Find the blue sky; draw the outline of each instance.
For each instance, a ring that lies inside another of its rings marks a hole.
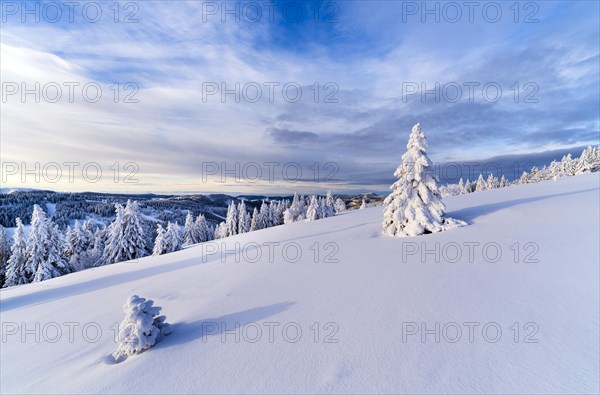
[[[471,10],[462,2],[343,1],[303,2],[242,2],[156,1],[80,3],[73,8],[73,22],[64,3],[61,18],[55,17],[55,2],[27,2],[34,14],[23,14],[22,2],[2,1],[1,62],[3,89],[1,148],[4,185],[70,190],[255,193],[274,194],[300,192],[384,190],[401,158],[411,126],[419,121],[429,140],[429,155],[434,162],[465,161],[599,143],[599,3],[595,1],[478,2]],[[32,89],[40,82],[40,92],[54,82],[62,87],[62,98],[55,103],[18,93],[6,95],[7,84]],[[93,82],[102,87],[102,96],[96,104],[85,101],[80,87]],[[236,82],[249,97],[236,102],[234,95],[206,95],[210,87],[235,89]],[[226,170],[237,166],[244,170],[258,163],[264,175],[257,181],[249,173],[232,176]],[[95,183],[82,178],[81,169],[90,162],[104,171]],[[42,170],[50,163],[58,163],[63,173],[56,183],[49,182]],[[140,89],[131,97],[138,102],[125,104],[125,83],[132,83]],[[41,180],[21,174],[23,169],[34,169],[39,162]],[[65,162],[75,162],[73,181],[67,178]],[[71,103],[65,83],[78,83]],[[207,163],[218,163],[217,175],[207,172]],[[283,174],[283,169],[301,169],[302,176]],[[123,182],[123,177],[133,170],[136,182]],[[422,96],[422,88],[432,90],[438,85],[440,91]],[[299,86],[303,96],[292,102]],[[115,83],[119,83],[119,96],[115,102]],[[92,23],[98,7],[103,13]],[[269,101],[269,86],[273,86],[273,98]],[[259,86],[263,94],[253,100]]]

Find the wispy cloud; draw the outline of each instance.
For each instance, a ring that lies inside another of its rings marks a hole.
[[[407,16],[401,2],[331,2],[322,2],[317,10],[301,2],[303,19],[292,23],[277,12],[271,22],[265,13],[258,23],[229,19],[222,23],[222,14],[207,14],[207,2],[183,1],[136,2],[135,23],[115,23],[112,13],[93,24],[76,17],[74,23],[21,22],[19,14],[2,22],[0,71],[3,83],[47,84],[55,82],[62,87],[63,98],[54,104],[27,96],[24,104],[19,92],[2,102],[1,141],[2,162],[34,163],[97,162],[108,175],[112,164],[137,163],[139,184],[114,184],[107,175],[97,184],[86,183],[78,173],[75,183],[45,184],[41,187],[78,190],[211,191],[262,193],[305,191],[367,189],[397,166],[411,125],[419,120],[428,134],[432,159],[437,161],[464,160],[495,155],[598,143],[600,102],[598,70],[599,48],[598,4],[594,2],[538,2],[537,23],[515,23],[507,8],[501,22],[490,23],[476,13],[473,24],[464,18],[457,23],[421,21],[419,14]],[[233,167],[255,162],[295,163],[305,171],[301,182],[289,183],[281,176],[255,183],[218,183],[213,177],[203,182],[203,166],[209,162]],[[460,99],[453,102],[445,96],[406,94],[407,83],[433,90],[437,82],[450,95],[453,83],[462,87]],[[337,163],[336,181],[306,178],[315,162],[322,166],[330,162]],[[102,87],[102,99],[93,104],[83,100],[81,88],[92,81]],[[503,90],[499,101],[486,100],[482,87],[491,82]],[[69,81],[79,83],[72,103],[65,98]],[[464,83],[476,82],[472,100]],[[8,181],[22,187],[21,178],[17,173]],[[120,8],[121,19],[134,10]],[[137,102],[123,103],[128,94]],[[222,89],[235,90],[239,82],[238,95]],[[520,22],[528,10],[521,10]],[[525,103],[527,97],[538,101]],[[125,91],[128,82],[135,84]]]

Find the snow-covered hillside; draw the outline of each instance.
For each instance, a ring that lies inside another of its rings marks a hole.
[[[0,376],[1,393],[483,393],[599,393],[599,259],[599,173],[446,198],[448,216],[469,222],[469,226],[446,232],[411,238],[394,238],[381,236],[382,207],[349,212],[324,220],[285,225],[197,245],[175,253],[86,270],[47,281],[0,290],[2,332]],[[173,327],[173,333],[151,350],[117,364],[113,359],[115,326],[124,317],[122,306],[133,293],[154,300]]]

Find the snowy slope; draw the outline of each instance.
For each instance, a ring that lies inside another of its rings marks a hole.
[[[226,239],[226,249],[247,246],[244,254],[229,254],[222,263],[219,252],[207,257],[208,246],[198,245],[176,253],[93,269],[40,283],[0,291],[2,331],[0,382],[2,393],[200,393],[371,393],[376,392],[405,393],[599,393],[599,173],[545,182],[459,196],[445,200],[450,216],[470,222],[469,226],[439,234],[401,239],[380,236],[382,207],[350,212],[325,220],[276,227]],[[115,365],[110,356],[115,347],[112,327],[123,318],[122,305],[132,293],[155,300],[175,330],[152,350]],[[411,335],[423,322],[430,331],[439,322],[439,343],[435,333]],[[30,330],[40,323],[39,341],[14,326],[23,323]],[[408,253],[417,248],[433,250],[438,242],[440,257]],[[302,257],[293,264],[296,244],[300,245]],[[279,242],[271,255],[266,243]],[[281,259],[284,244],[288,249],[288,260]],[[474,249],[473,262],[469,262],[469,244]],[[250,263],[259,250],[262,254],[258,262]],[[324,262],[327,253],[339,262]],[[456,327],[462,328],[462,337],[456,340]],[[68,326],[77,324],[70,340]],[[221,324],[231,332],[219,333]],[[475,330],[469,340],[469,325]],[[495,262],[498,248],[502,256]],[[63,336],[56,341],[57,329]],[[486,256],[481,250],[488,243]]]

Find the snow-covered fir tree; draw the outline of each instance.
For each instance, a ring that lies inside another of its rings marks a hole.
[[[476,185],[475,191],[482,191],[487,190],[487,183],[482,174],[480,174],[477,180]]]
[[[11,243],[9,237],[7,233],[2,225],[0,225],[0,287],[3,286],[6,273],[6,269],[9,257],[10,257],[10,247]]]
[[[238,215],[238,233],[243,234],[241,233],[246,233],[250,231],[251,219],[246,207],[245,202],[242,200],[239,204],[237,209]]]
[[[153,249],[153,256],[156,256],[164,254],[168,252],[167,243],[167,241],[165,237],[165,231],[161,224],[157,224],[156,235],[156,236]]]
[[[340,213],[346,211],[346,205],[344,201],[340,198],[337,198],[335,202],[335,209],[336,213]]]
[[[172,329],[171,325],[165,322],[166,316],[160,315],[161,307],[153,306],[154,301],[134,295],[126,300],[123,309],[126,315],[119,327],[119,333],[117,339],[117,348],[113,354],[116,361],[135,355],[147,350],[153,346],[165,336],[171,333]]]
[[[529,173],[528,178],[528,182],[532,183],[539,182],[540,180],[539,174],[539,170],[537,166],[533,166]]]
[[[60,276],[71,271],[63,255],[64,247],[62,237],[57,227],[47,218],[45,213],[37,203],[33,209],[29,234],[27,245],[27,272],[33,275],[32,281],[37,282]]]
[[[11,254],[8,260],[5,280],[4,285],[6,287],[29,283],[32,279],[34,273],[28,272],[27,259],[28,261],[27,250],[27,244],[24,231],[24,227],[21,219],[17,217],[16,220],[16,229],[13,235],[13,242],[11,248]]]
[[[48,243],[46,247],[47,255],[43,265],[39,266],[34,276],[33,282],[42,281],[55,277],[70,273],[73,269],[68,264],[63,255],[65,242],[63,236],[58,227],[58,225],[54,224],[48,219],[46,223],[48,238],[47,237]]]
[[[469,178],[468,178],[465,183],[464,188],[464,193],[470,193],[474,192],[474,189],[473,184],[470,180]]]
[[[291,223],[305,219],[305,211],[304,196],[300,197],[296,194],[294,194],[294,197],[289,208],[286,209],[284,213],[284,223],[286,224]]]
[[[490,173],[486,181],[486,185],[487,189],[496,189],[500,187],[500,183],[497,177],[494,176],[493,173]]]
[[[464,182],[462,176],[459,180],[458,185],[458,192],[459,194],[463,194],[466,193],[465,188]]]
[[[445,207],[440,197],[435,176],[431,171],[432,163],[426,154],[427,142],[418,122],[412,129],[407,146],[407,151],[402,157],[402,162],[394,173],[397,180],[390,188],[391,192],[386,198],[384,202],[386,206],[384,211],[383,230],[384,234],[401,237],[419,235],[425,233],[437,232],[465,224],[462,222],[443,217]]]
[[[524,170],[522,174],[520,177],[516,182],[516,184],[520,185],[527,184],[529,181],[529,174],[525,171]]]
[[[181,235],[179,226],[176,221],[175,223],[169,222],[166,231],[165,236],[167,248],[168,253],[177,251],[181,249]]]
[[[256,206],[253,210],[252,216],[251,220],[250,231],[254,231],[259,229],[259,214],[257,209]]]
[[[118,204],[115,205],[116,215],[115,219],[108,228],[108,236],[104,251],[103,258],[104,263],[108,264],[125,261],[142,257],[146,255],[146,241],[144,229],[142,225],[141,215],[139,211],[139,204],[135,201],[129,200],[125,208]]]
[[[561,170],[562,170],[560,162],[553,160],[548,167],[548,178],[554,180],[558,179],[558,178],[562,177],[562,173]]]
[[[238,232],[238,214],[236,204],[232,199],[228,207],[227,214],[225,222],[225,237],[236,235]]]
[[[90,222],[86,221],[82,224],[77,220],[76,220],[73,228],[67,227],[66,240],[65,257],[68,261],[70,266],[76,271],[84,269],[93,265],[93,256],[92,252],[93,246],[93,239],[92,226]]]
[[[319,219],[319,205],[315,196],[314,195],[310,198],[310,202],[308,208],[307,207],[306,221],[314,221],[318,219]]]
[[[124,209],[122,205],[117,203],[115,206],[115,220],[107,227],[107,237],[103,254],[103,259],[102,257],[103,264],[110,264],[124,260],[124,253],[121,247],[121,241],[123,237],[124,219]]]
[[[138,202],[129,200],[124,211],[124,227],[122,243],[125,249],[126,255],[126,260],[136,259],[146,255],[146,241],[144,229],[142,225],[142,219]]]
[[[260,208],[258,220],[257,220],[259,228],[257,229],[264,229],[268,228],[272,226],[271,218],[271,214],[269,206],[269,204],[264,201],[263,201]]]
[[[570,153],[565,156],[561,159],[562,173],[566,176],[572,176],[576,174],[576,164],[572,158],[571,154]]]
[[[185,246],[195,244],[199,242],[197,236],[197,232],[195,228],[195,222],[192,213],[188,210],[185,220],[183,236],[183,245]]]
[[[289,204],[289,200],[278,201],[275,212],[275,218],[276,222],[275,225],[280,225],[284,224],[284,216],[285,210],[287,210]]]
[[[47,239],[48,235],[46,231],[46,218],[45,214],[39,205],[34,205],[29,232],[27,247],[27,254],[28,258],[27,267],[28,265],[27,272],[33,275],[37,272],[38,267],[42,265],[46,258],[46,248],[48,241]]]
[[[227,229],[225,221],[221,222],[215,227],[214,232],[213,239],[219,239],[227,237]]]
[[[94,229],[92,224],[90,220],[87,220],[82,223],[81,232],[82,246],[85,251],[89,251],[93,248],[94,244]]]
[[[327,217],[328,208],[326,207],[326,203],[325,199],[321,197],[317,197],[317,208],[318,206],[317,213],[317,219],[321,219]],[[310,205],[310,198],[309,200],[309,204],[307,207],[307,217],[308,215],[308,209]]]
[[[213,239],[213,232],[210,228],[208,222],[203,214],[199,214],[196,219],[195,224],[195,233],[197,231],[198,243],[205,242]]]
[[[335,207],[335,201],[333,197],[332,192],[329,190],[323,200],[322,210],[323,214],[323,218],[327,218],[335,215],[336,212]]]
[[[308,203],[307,202],[303,194],[299,197],[298,204],[298,212],[299,214],[297,218],[298,221],[303,221],[306,217],[306,212]]]
[[[269,208],[269,212],[270,226],[275,226],[279,225],[278,212],[277,208],[278,202],[274,201],[271,201],[268,207]]]
[[[362,202],[360,207],[358,208],[362,210],[362,209],[366,209],[367,208],[367,204],[365,200],[366,199],[362,199]]]
[[[106,228],[97,228],[94,234],[94,242],[92,250],[93,266],[97,266],[101,265],[101,262],[105,244],[106,232]]]

